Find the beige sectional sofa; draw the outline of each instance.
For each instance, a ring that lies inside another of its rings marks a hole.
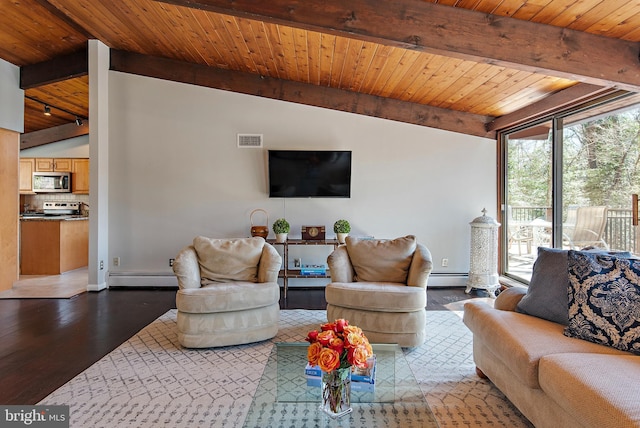
[[[501,293],[495,301],[494,308],[483,302],[474,301],[465,303],[463,321],[473,333],[473,349],[474,361],[481,375],[486,375],[537,428],[580,427],[607,428],[640,427],[640,356],[603,345],[563,335],[565,325],[516,311],[517,304],[526,295],[526,288],[511,288]]]

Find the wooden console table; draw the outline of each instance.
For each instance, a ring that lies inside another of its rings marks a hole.
[[[313,240],[289,239],[284,242],[279,243],[272,239],[267,240],[267,242],[275,246],[280,245],[283,247],[283,269],[280,270],[278,277],[283,278],[284,298],[287,299],[288,283],[289,278],[328,278],[331,276],[327,273],[323,275],[302,275],[300,269],[289,269],[289,246],[295,245],[296,246],[302,245],[303,246],[331,246],[335,249],[340,245],[338,241],[334,239],[322,240]]]

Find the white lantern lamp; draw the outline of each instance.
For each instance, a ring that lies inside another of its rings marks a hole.
[[[474,219],[471,223],[471,253],[469,277],[465,293],[470,293],[472,289],[482,289],[486,290],[493,296],[495,296],[495,292],[500,287],[498,271],[498,229],[500,225],[495,219],[486,215],[486,209],[482,210],[483,215]]]

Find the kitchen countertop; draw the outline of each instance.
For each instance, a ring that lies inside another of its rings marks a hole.
[[[63,221],[84,220],[88,220],[89,217],[84,215],[47,215],[39,214],[33,215],[21,215],[20,218],[21,221]]]

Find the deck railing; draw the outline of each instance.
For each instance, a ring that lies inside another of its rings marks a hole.
[[[609,209],[608,214],[607,223],[604,234],[604,240],[612,250],[621,250],[634,252],[636,245],[636,238],[632,224],[632,213],[630,209]],[[539,218],[550,219],[551,208],[542,206],[525,206],[523,207],[511,207],[512,220],[516,222],[529,222]]]

